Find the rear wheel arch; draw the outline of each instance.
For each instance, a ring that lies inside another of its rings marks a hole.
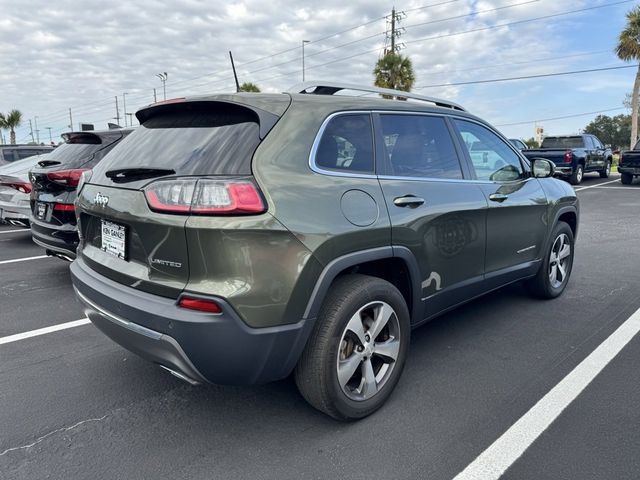
[[[549,225],[549,230],[545,242],[545,246],[543,250],[545,253],[550,247],[550,242],[553,241],[552,236],[555,226],[560,222],[567,223],[571,229],[575,240],[577,236],[579,224],[578,223],[579,217],[577,208],[573,206],[566,206],[559,209],[555,214],[553,220]]]
[[[306,308],[304,318],[309,319],[316,318],[329,289],[336,279],[349,274],[358,273],[383,279],[394,285],[402,294],[407,304],[412,324],[422,320],[422,311],[420,293],[420,275],[417,261],[411,251],[405,247],[395,247],[387,246],[356,252],[339,257],[328,264],[322,271],[313,291]]]

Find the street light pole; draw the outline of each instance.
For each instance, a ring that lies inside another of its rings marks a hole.
[[[37,143],[40,144],[39,133],[38,125],[37,124],[37,120],[38,116],[35,116],[34,119],[35,127],[36,137],[37,139]]]
[[[157,73],[156,75],[161,81],[163,85],[163,95],[165,101],[166,99],[166,82],[168,77],[168,73],[167,72]]]
[[[305,79],[305,45],[306,43],[310,43],[310,41],[306,40],[302,40],[302,80],[304,83]]]
[[[49,131],[50,143],[51,144],[53,144],[51,133],[52,127],[47,127],[45,128]]]

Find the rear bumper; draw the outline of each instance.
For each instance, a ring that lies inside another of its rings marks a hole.
[[[569,176],[573,174],[573,167],[571,166],[556,166],[555,169],[556,174],[562,176]]]
[[[30,213],[31,213],[28,195],[18,192],[10,198],[5,199],[3,198],[9,196],[3,193],[2,198],[0,198],[0,219],[29,220]]]
[[[220,298],[213,298],[222,307],[223,313],[217,315],[192,311],[177,307],[175,300],[139,291],[111,280],[93,271],[80,257],[71,266],[72,281],[78,296],[84,305],[87,317],[104,333],[125,348],[140,356],[168,369],[192,383],[207,382],[221,384],[249,384],[262,383],[282,379],[290,374],[298,360],[313,322],[308,320],[294,324],[265,328],[251,328],[239,317],[228,303]]]
[[[627,174],[636,175],[640,176],[640,167],[624,167],[618,166],[618,172],[621,173]]]
[[[77,229],[74,225],[69,224],[57,226],[40,221],[31,216],[30,218],[32,237],[34,242],[40,246],[51,251],[65,255],[73,259],[76,257],[76,251],[79,241]]]

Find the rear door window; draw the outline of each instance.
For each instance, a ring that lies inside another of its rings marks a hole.
[[[347,172],[372,174],[374,170],[374,150],[371,118],[369,114],[343,114],[335,117],[329,121],[325,128],[315,154],[315,165],[324,169]]]
[[[476,123],[458,119],[454,119],[454,123],[457,128],[470,156],[473,168],[479,180],[498,181],[512,181],[523,178],[524,173],[520,158],[510,146],[497,135],[487,128]]]
[[[151,168],[175,170],[176,175],[251,175],[251,163],[254,152],[261,141],[259,119],[256,113],[244,106],[214,102],[194,102],[194,104],[182,103],[158,108],[156,113],[151,111],[148,118],[132,133],[115,147],[95,171],[96,174],[113,170],[131,168]]]
[[[455,147],[444,118],[431,116],[415,115],[380,114],[382,133],[385,147],[389,174],[393,176],[437,178],[448,179],[462,179],[462,171]]]

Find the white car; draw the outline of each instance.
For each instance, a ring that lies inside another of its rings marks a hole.
[[[29,227],[29,217],[31,212],[30,205],[30,195],[32,187],[28,175],[29,171],[41,161],[45,159],[47,155],[35,155],[0,167],[0,221],[4,221],[16,225]]]

